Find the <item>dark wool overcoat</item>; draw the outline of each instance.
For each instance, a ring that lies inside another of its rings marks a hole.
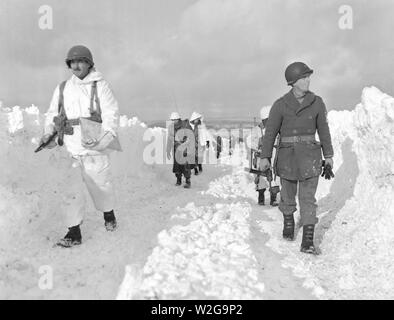
[[[312,92],[308,92],[301,104],[297,100],[292,91],[290,91],[274,103],[271,109],[267,123],[263,143],[261,158],[271,158],[273,147],[277,133],[281,138],[286,137],[315,135],[318,132],[320,142],[316,141],[305,141],[288,143],[280,142],[278,150],[277,160],[274,164],[274,169],[278,176],[289,180],[303,180],[317,176],[322,172],[322,151],[325,158],[332,157],[334,153],[331,140],[330,132],[327,120],[327,113],[325,105],[321,97],[317,96]]]

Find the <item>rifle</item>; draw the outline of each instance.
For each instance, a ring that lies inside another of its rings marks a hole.
[[[71,120],[67,120],[65,113],[61,113],[55,117],[54,116],[53,121],[55,125],[55,129],[54,131],[46,142],[42,143],[34,152],[38,152],[45,148],[56,136],[58,137],[57,142],[58,145],[61,146],[64,144],[63,137],[64,139],[64,134],[71,135],[73,134],[73,128],[71,122]]]
[[[269,184],[269,188],[271,191],[272,187],[272,182],[273,178],[272,171],[270,168],[265,171],[257,170],[259,169],[248,168],[244,168],[245,171],[250,173],[255,174],[266,177]]]
[[[266,177],[269,184],[270,189],[271,189],[271,185],[273,178],[272,171],[270,168],[265,171],[260,171],[262,170],[257,169],[257,161],[259,157],[260,159],[261,150],[251,149],[250,152],[251,152],[250,159],[250,167],[248,168],[244,168],[245,171],[250,173],[255,174]]]
[[[57,131],[54,131],[46,142],[44,142],[37,147],[34,152],[36,153],[44,149],[57,135],[58,134]]]
[[[266,177],[269,182],[271,182],[273,179],[272,170],[270,168],[265,171],[257,170],[259,169],[247,168],[245,166],[244,171],[245,171],[249,173],[260,175]]]

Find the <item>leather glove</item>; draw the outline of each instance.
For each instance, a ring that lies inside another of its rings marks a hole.
[[[48,133],[46,134],[44,134],[40,139],[39,145],[43,145],[42,144],[47,142],[50,138],[52,134]],[[45,148],[50,149],[51,149],[57,146],[56,139],[54,139],[46,145]]]
[[[322,178],[323,176],[326,180],[330,180],[330,179],[335,177],[335,176],[332,170],[333,161],[332,158],[328,158],[323,162],[323,166],[324,166],[321,176]]]

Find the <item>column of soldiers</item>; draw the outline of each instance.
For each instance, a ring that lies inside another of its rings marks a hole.
[[[182,120],[178,112],[173,112],[170,116],[170,125],[168,126],[167,145],[166,154],[169,161],[173,155],[173,172],[177,179],[175,184],[179,187],[182,183],[182,175],[185,179],[185,188],[191,188],[191,171],[194,170],[194,174],[198,175],[202,173],[203,169],[202,165],[206,149],[209,148],[210,138],[207,132],[206,126],[203,122],[203,116],[197,112],[193,112],[189,120],[187,119]]]
[[[283,237],[288,240],[294,240],[294,213],[297,209],[295,198],[298,191],[301,221],[303,232],[301,247],[301,252],[317,254],[313,241],[315,225],[318,221],[316,214],[317,205],[315,197],[319,176],[322,172],[322,152],[325,160],[323,175],[327,178],[333,177],[333,150],[327,118],[327,111],[322,98],[309,91],[310,75],[314,72],[303,62],[294,62],[287,67],[285,73],[287,84],[291,86],[290,91],[276,101],[270,110],[266,110],[260,125],[261,139],[258,147],[260,156],[259,169],[263,172],[272,168],[281,181],[279,209],[283,215]],[[96,70],[92,54],[88,48],[79,45],[71,48],[68,53],[65,62],[72,73],[71,78],[56,87],[45,121],[45,131],[38,150],[64,144],[80,169],[82,180],[86,186],[97,210],[103,212],[104,224],[107,231],[113,231],[118,227],[115,215],[113,189],[110,177],[110,162],[109,153],[113,150],[121,150],[117,136],[118,116],[118,104],[109,86],[100,72]],[[178,113],[174,112],[170,115],[171,124],[168,129],[167,158],[174,158],[173,171],[176,177],[176,185],[182,185],[182,177],[186,178],[184,188],[191,188],[191,170],[195,175],[202,174],[202,155],[209,145],[202,115],[194,111],[190,120],[182,120]],[[83,220],[85,199],[82,192],[77,195],[66,190],[62,193],[69,205],[67,210],[68,233],[56,243],[63,247],[72,247],[82,243],[81,226]],[[264,204],[264,192],[268,187],[263,180],[256,181],[259,194],[259,203]],[[279,190],[279,186],[270,189],[270,205],[277,205],[276,194]],[[95,136],[88,135],[90,125],[99,127],[100,134]],[[221,137],[217,142],[217,158],[221,154]],[[274,144],[278,139],[276,155],[272,164]],[[314,138],[317,131],[319,142]]]

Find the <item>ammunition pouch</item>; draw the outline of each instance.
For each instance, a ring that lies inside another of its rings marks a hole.
[[[74,132],[73,128],[67,121],[66,115],[64,113],[60,113],[60,114],[54,117],[53,120],[55,128],[55,130],[57,133],[57,142],[59,146],[62,146],[64,142],[63,139],[65,134],[70,135],[72,135]]]
[[[65,115],[64,114],[60,114],[60,115],[54,117],[53,120],[55,128],[55,129],[58,133],[63,132],[63,134],[72,135],[74,131],[73,130],[72,125],[70,125]]]

